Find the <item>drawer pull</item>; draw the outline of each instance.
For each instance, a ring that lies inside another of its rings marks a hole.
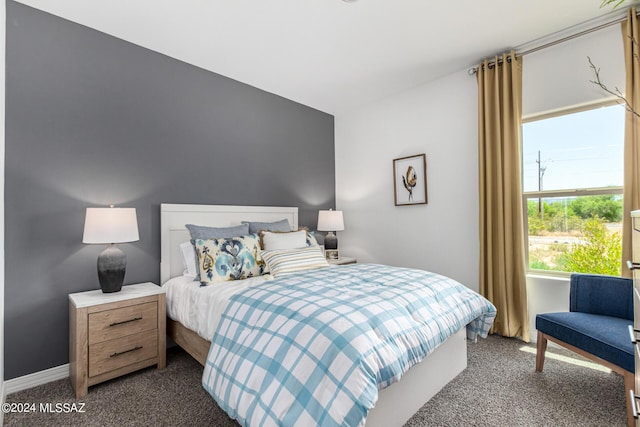
[[[638,420],[639,416],[636,402],[640,397],[636,396],[635,397],[634,391],[632,388],[630,391],[629,389],[629,394],[631,405],[632,413],[634,418]]]
[[[640,269],[640,263],[630,261],[629,259],[627,262],[627,266],[629,270],[635,270]]]
[[[144,319],[141,317],[135,317],[137,318],[129,319],[124,321],[116,322],[109,324],[109,327],[111,327],[115,326],[132,322]]]
[[[116,352],[110,355],[109,357],[115,357],[131,352],[139,350],[143,348],[142,346],[137,346],[131,349],[120,352]]]

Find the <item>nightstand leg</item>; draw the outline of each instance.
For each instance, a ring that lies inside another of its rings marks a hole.
[[[160,294],[158,297],[158,312],[157,316],[158,320],[158,330],[163,332],[159,333],[158,342],[158,358],[157,369],[166,369],[166,334],[164,331],[166,331],[166,299],[165,294]]]
[[[77,385],[75,391],[76,389],[75,395],[76,399],[80,399],[84,397],[88,394],[88,387],[85,383],[84,385]]]
[[[88,335],[87,331],[88,319],[88,312],[86,308],[78,309],[70,302],[69,309],[70,324],[69,337],[69,358],[70,380],[77,398],[81,398],[87,395],[88,389],[88,374],[86,361],[88,356]]]

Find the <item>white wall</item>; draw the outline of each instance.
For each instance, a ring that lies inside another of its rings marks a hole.
[[[478,226],[477,105],[477,81],[463,70],[425,85],[336,117],[336,192],[337,208],[344,211],[346,231],[339,233],[341,253],[363,261],[421,268],[451,276],[474,290],[478,290],[479,231]],[[624,87],[624,63],[620,29],[617,25],[526,56],[523,60],[523,113],[529,115],[591,102],[606,96],[588,80],[593,78],[586,59],[588,54],[602,70],[602,77],[612,86]],[[392,159],[426,152],[427,157],[428,205],[394,207]],[[533,333],[535,313],[568,310],[568,280],[532,276],[527,279],[530,317]]]
[[[336,117],[336,206],[344,211],[345,231],[338,234],[341,254],[356,257],[361,261],[420,268],[451,276],[473,289],[478,289],[478,259],[477,120],[476,80],[463,71],[352,112]],[[428,205],[394,207],[392,159],[421,153],[427,153],[427,171]]]
[[[523,115],[526,116],[598,101],[608,96],[599,87],[589,82],[595,78],[588,64],[587,56],[591,57],[593,63],[601,69],[601,78],[611,88],[618,87],[624,91],[625,75],[622,32],[618,24],[604,29],[528,55],[523,58]]]

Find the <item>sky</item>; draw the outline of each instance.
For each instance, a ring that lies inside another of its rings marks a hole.
[[[538,191],[538,150],[540,154],[542,170],[542,190],[555,190],[609,186],[623,186],[624,107],[615,105],[531,122],[523,123],[523,191]]]

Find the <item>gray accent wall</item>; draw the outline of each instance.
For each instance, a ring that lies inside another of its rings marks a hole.
[[[319,111],[9,0],[7,4],[6,99],[5,241],[6,261],[5,309],[5,379],[9,379],[68,363],[68,293],[97,289],[96,257],[104,246],[81,244],[86,206],[116,206],[137,208],[140,237],[138,242],[120,245],[129,258],[125,283],[159,282],[159,203],[228,204],[299,206],[300,223],[315,229],[318,209],[335,207],[334,117]]]

